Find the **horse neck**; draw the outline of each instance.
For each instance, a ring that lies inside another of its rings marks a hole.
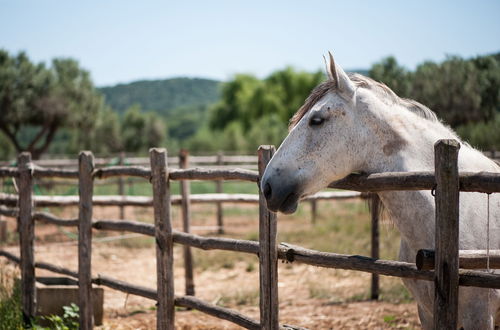
[[[368,158],[367,164],[367,173],[389,172],[434,171],[434,143],[440,138],[456,138],[452,131],[437,122],[428,121],[413,114],[403,113],[381,122],[378,132],[371,147],[372,151]],[[402,237],[411,249],[415,251],[421,248],[430,248],[434,246],[434,232],[435,228],[434,221],[435,208],[433,198],[429,191],[389,191],[378,193],[389,216],[400,232]]]
[[[454,132],[440,123],[417,117],[413,114],[403,114],[379,122],[381,134],[373,138],[374,143],[369,146],[372,151],[368,156],[366,172],[370,173],[387,172],[434,171],[434,143],[440,139],[459,139]],[[434,248],[435,218],[435,202],[429,191],[390,191],[378,193],[391,219],[398,228],[404,241],[413,252],[422,248]],[[460,171],[477,171],[500,172],[500,167],[481,153],[466,144],[462,143],[460,148],[458,166]],[[486,218],[484,208],[486,204],[485,197],[477,194],[461,194],[461,220],[464,224],[463,228],[468,228],[473,221],[477,225]],[[384,145],[391,145],[391,141],[399,141],[399,149],[389,155],[384,150]],[[475,241],[462,233],[461,234],[462,244]],[[496,221],[500,227],[500,211],[496,211]],[[376,145],[380,147],[372,147]]]

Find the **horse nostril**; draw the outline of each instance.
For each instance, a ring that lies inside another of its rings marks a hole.
[[[270,199],[272,194],[272,190],[271,185],[267,182],[264,186],[264,192],[263,190],[264,196],[266,199]]]

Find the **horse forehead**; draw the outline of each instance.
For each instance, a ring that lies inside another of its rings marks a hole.
[[[325,109],[329,107],[334,108],[339,108],[345,106],[345,102],[340,96],[335,93],[330,92],[330,93],[325,94],[319,101],[315,103],[311,109],[311,112],[319,111]]]

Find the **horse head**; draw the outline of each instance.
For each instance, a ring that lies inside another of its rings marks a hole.
[[[353,172],[362,170],[364,162],[368,153],[367,149],[371,142],[364,120],[362,111],[358,111],[358,87],[340,67],[335,62],[330,52],[329,59],[326,64],[328,79],[313,90],[303,106],[298,111],[291,120],[289,133],[268,165],[261,181],[261,187],[267,201],[268,208],[273,211],[280,211],[284,213],[292,213],[296,210],[299,200],[303,197],[314,193],[328,186],[329,183],[342,178]]]

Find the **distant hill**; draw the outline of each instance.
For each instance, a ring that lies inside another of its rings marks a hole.
[[[119,84],[115,86],[98,88],[105,95],[106,103],[122,114],[129,107],[135,104],[140,105],[143,110],[153,110],[158,113],[168,115],[174,109],[183,106],[197,106],[210,104],[216,102],[219,98],[219,81],[199,78],[172,78],[174,79],[156,80],[150,80],[138,81],[126,84]]]

